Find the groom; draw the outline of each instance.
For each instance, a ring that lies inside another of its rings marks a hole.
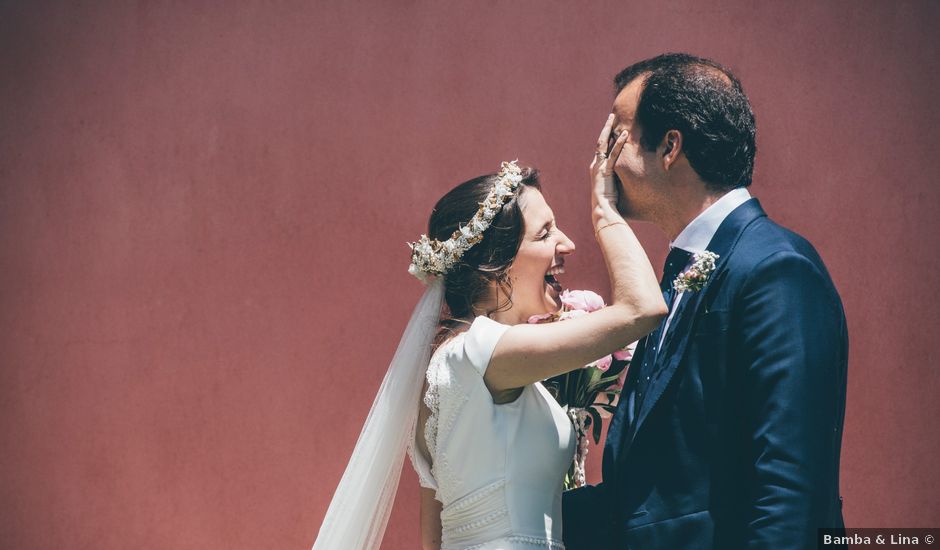
[[[615,77],[614,134],[630,133],[614,169],[621,185],[618,207],[625,218],[657,224],[672,240],[661,287],[671,312],[658,329],[639,343],[603,451],[603,483],[564,494],[563,532],[567,550],[815,549],[818,527],[842,528],[839,462],[846,394],[847,332],[841,300],[821,259],[808,241],[771,221],[749,191],[755,153],[755,123],[749,102],[735,76],[715,62],[682,54],[667,54],[631,65]]]

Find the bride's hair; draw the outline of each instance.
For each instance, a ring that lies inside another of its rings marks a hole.
[[[525,230],[524,219],[518,199],[529,188],[541,189],[537,169],[523,166],[521,183],[513,197],[506,201],[483,234],[483,239],[464,254],[453,268],[444,275],[446,310],[442,316],[441,327],[436,343],[440,343],[453,329],[474,315],[474,306],[485,296],[491,282],[495,282],[504,289],[507,301],[486,312],[486,315],[511,308],[512,286],[507,273],[518,251]],[[497,174],[493,173],[475,178],[458,185],[439,200],[431,214],[428,227],[428,237],[442,241],[447,240],[462,225],[467,224],[477,211],[495,185]]]

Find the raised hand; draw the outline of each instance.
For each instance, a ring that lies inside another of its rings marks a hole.
[[[610,148],[610,141],[612,129],[615,118],[615,114],[610,114],[603,127],[597,141],[595,153],[589,168],[592,190],[592,207],[595,218],[602,216],[611,210],[615,211],[619,196],[613,173],[613,168],[626,142],[627,132],[621,132]]]

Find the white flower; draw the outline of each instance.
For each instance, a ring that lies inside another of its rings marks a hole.
[[[522,180],[522,171],[515,161],[503,162],[494,187],[471,220],[452,234],[451,238],[443,242],[429,239],[425,234],[415,243],[408,243],[412,250],[412,262],[408,272],[416,276],[418,272],[428,273],[432,275],[441,275],[453,267],[466,251],[482,239],[483,234],[505,202],[515,191]]]
[[[704,252],[693,255],[693,264],[685,271],[677,276],[673,283],[673,287],[677,292],[694,291],[698,291],[702,289],[707,282],[708,278],[715,268],[716,260],[720,257],[716,254],[709,251]]]

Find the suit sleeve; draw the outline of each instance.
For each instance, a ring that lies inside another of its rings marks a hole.
[[[611,510],[605,500],[605,485],[601,483],[595,486],[590,485],[563,492],[562,534],[566,550],[602,550],[608,547],[608,534],[606,530],[608,522],[601,519]]]
[[[750,273],[742,286],[739,306],[741,313],[741,356],[744,372],[745,441],[749,469],[745,478],[747,485],[746,549],[815,549],[816,530],[824,519],[832,473],[831,466],[837,458],[838,446],[833,439],[841,424],[844,395],[843,352],[843,313],[838,297],[828,278],[815,264],[803,256],[789,251],[777,253],[765,259]]]

